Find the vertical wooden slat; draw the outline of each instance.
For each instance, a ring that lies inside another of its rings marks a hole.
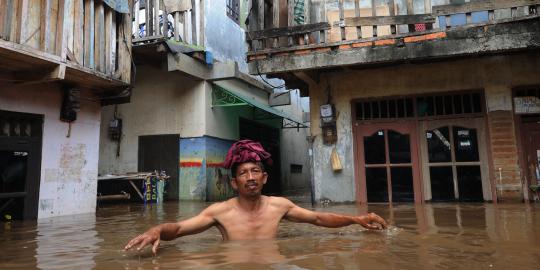
[[[190,10],[189,10],[185,12],[185,19],[186,35],[186,39],[189,44],[192,44],[192,33],[191,14]]]
[[[305,3],[305,8],[304,12],[305,20],[305,24],[310,24],[311,22],[311,11],[310,13],[311,7],[311,2],[310,0],[306,0]],[[309,34],[305,34],[304,37],[304,42],[305,44],[309,44]]]
[[[273,0],[273,5],[272,16],[273,14],[272,23],[273,24],[272,27],[275,28],[279,28],[279,24],[280,8],[280,0]],[[279,38],[274,38],[272,44],[273,48],[278,47],[279,42]]]
[[[390,16],[394,16],[397,15],[395,11],[395,5],[394,0],[390,0],[388,1],[389,9],[389,14]],[[397,34],[397,29],[396,25],[390,25],[390,30],[391,34]]]
[[[28,17],[29,1],[27,0],[19,0],[16,17],[14,18],[16,23],[15,24],[15,28],[14,39],[16,43],[21,43],[21,41],[25,41],[23,37],[27,37],[25,32],[27,28],[28,25],[27,20],[28,22]]]
[[[160,35],[160,31],[159,8],[159,0],[153,0],[153,16],[154,35]]]
[[[74,9],[75,1],[73,0],[66,0],[65,2],[65,6],[66,12],[65,10],[64,25],[64,30],[66,38],[66,50],[70,52],[70,57],[73,58],[73,47],[74,43],[73,39],[74,31]],[[75,59],[71,59],[69,60],[73,60]]]
[[[102,0],[96,0],[95,13],[95,38],[94,42],[95,58],[95,66],[97,71],[104,72],[105,70],[105,23],[104,4]]]
[[[204,25],[205,15],[204,11],[205,9],[205,0],[200,0],[199,3],[198,7],[197,14],[199,14],[199,25],[198,27],[200,43],[201,44],[204,46],[205,40],[205,29]]]
[[[432,4],[431,0],[424,0],[424,12],[425,14],[429,14],[432,13]],[[433,29],[433,24],[426,24],[426,30],[430,30]]]
[[[164,37],[167,38],[168,38],[168,14],[165,8],[163,0],[160,1],[160,6],[162,10],[162,29],[161,31]]]
[[[344,24],[342,24],[344,20],[344,8],[343,4],[344,0],[339,0],[339,12],[340,24],[341,40],[345,40],[346,38],[346,32]]]
[[[69,16],[65,14],[68,13],[71,2],[70,0],[58,0],[58,9],[56,27],[55,50],[55,54],[61,57],[62,60],[66,61],[67,50],[68,24],[70,23]]]
[[[152,0],[139,0],[141,1],[145,1],[145,28],[144,35],[140,36],[142,37],[140,38],[150,36],[151,34],[152,29],[151,24],[151,18],[152,14],[150,10],[151,10],[151,4],[150,4]]]
[[[355,17],[360,17],[360,0],[354,0],[355,10]],[[357,26],[356,28],[357,34],[357,38],[360,39],[362,38],[362,35],[361,26]]]
[[[10,9],[8,9],[12,11],[8,13],[7,20],[7,24],[10,24],[5,26],[6,36],[6,40],[12,41],[16,41],[16,37],[15,36],[17,31],[18,19],[20,17],[17,17],[18,12],[19,8],[19,0],[11,0],[8,4],[12,4]]]
[[[120,36],[121,42],[122,43],[119,47],[122,51],[122,56],[119,60],[119,64],[121,72],[121,77],[120,75],[121,80],[129,84],[131,80],[131,66],[132,62],[131,58],[132,52],[132,46],[131,48],[132,41],[130,32],[131,26],[131,18],[130,14],[122,14],[123,18],[122,21],[122,25],[119,26],[119,30],[121,27],[122,36]],[[133,7],[133,0],[129,0],[129,5]]]
[[[112,26],[113,11],[108,7],[106,7],[105,10],[105,64],[105,69],[104,69],[106,74],[111,74],[112,70],[113,70],[112,67],[111,62],[113,58],[112,55],[112,47],[113,43],[110,41],[115,38],[112,34],[112,30],[113,24]]]
[[[51,27],[51,0],[42,0],[41,3],[40,26],[40,50],[46,52],[50,51],[50,41],[51,35],[50,37]]]
[[[6,24],[5,20],[7,16],[7,12],[8,12],[7,8],[8,2],[11,0],[0,0],[0,39],[4,37],[5,32],[4,28],[5,22]]]
[[[85,17],[84,4],[83,0],[74,0],[74,19],[73,42],[73,52],[75,60],[82,66],[84,62],[84,24]]]
[[[264,30],[265,28],[265,1],[263,0],[259,0],[257,1],[258,7],[258,19],[257,23],[259,31],[260,30]],[[261,49],[264,49],[265,47],[265,40],[263,39],[260,40],[260,45]]]
[[[198,22],[197,24],[198,19],[197,8],[197,4],[198,4],[196,0],[190,0],[192,1],[191,18],[191,33],[192,44],[197,45],[199,44],[198,39],[198,26],[197,28]]]
[[[182,13],[181,20],[183,27],[183,33],[182,37],[184,42],[188,43],[188,20],[187,15],[188,11],[183,11]]]
[[[407,14],[409,15],[413,15],[414,13],[414,0],[407,0]],[[408,26],[409,32],[413,32],[415,31],[415,27],[414,24],[409,24]]]
[[[321,15],[320,13],[321,21],[321,22],[325,22],[327,21],[326,12],[326,1],[323,1],[322,3],[323,7],[321,8],[320,9]],[[320,35],[319,42],[321,43],[325,43],[326,41],[326,30],[322,30],[321,29],[319,37]]]
[[[176,11],[175,13],[174,11],[174,38],[176,41],[180,41],[180,12]]]
[[[110,75],[113,75],[116,70],[117,56],[117,45],[119,41],[117,33],[117,14],[113,9],[112,11],[111,10],[112,14],[111,35],[110,43],[111,51],[110,55],[111,59],[109,65],[110,63]]]
[[[93,69],[94,67],[94,21],[95,17],[94,12],[94,0],[85,0],[84,4],[84,62],[84,66]]]
[[[139,36],[140,18],[139,12],[140,10],[140,1],[142,0],[140,0],[135,3],[133,11],[134,15],[134,27],[133,31],[135,38],[138,38]]]
[[[377,15],[376,8],[376,2],[375,0],[371,0],[371,5],[372,15],[373,17]],[[377,37],[377,27],[375,24],[373,27],[373,37]]]

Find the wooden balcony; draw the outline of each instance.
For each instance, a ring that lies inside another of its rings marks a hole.
[[[204,0],[135,0],[133,11],[134,20],[132,25],[133,45],[138,46],[147,44],[151,44],[165,40],[174,41],[180,46],[195,47],[203,45],[203,34],[204,18],[203,14]]]
[[[540,0],[471,0],[462,4],[432,5],[431,0],[391,0],[387,1],[343,0],[305,0],[303,6],[295,6],[295,0],[252,0],[253,11],[250,15],[249,31],[245,35],[250,49],[247,55],[251,74],[270,74],[285,79],[295,72],[390,63],[405,61],[423,61],[431,59],[453,57],[540,48],[540,21],[538,15]]]
[[[61,81],[77,87],[89,88],[104,94],[111,90],[123,89],[131,83],[131,15],[127,6],[123,8],[126,13],[117,12],[123,7],[110,8],[103,0],[0,0],[0,83],[26,84],[53,81]]]

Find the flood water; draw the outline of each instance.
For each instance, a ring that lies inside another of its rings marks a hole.
[[[282,221],[278,239],[269,241],[239,241],[223,242],[218,230],[213,228],[199,235],[189,236],[168,242],[163,242],[157,256],[153,256],[150,250],[124,252],[122,248],[128,240],[155,224],[183,219],[194,215],[209,204],[205,203],[180,202],[145,206],[140,204],[100,205],[95,215],[77,215],[30,222],[0,223],[0,269],[247,269],[515,269],[540,269],[540,204],[454,204],[396,205],[378,204],[366,206],[348,205],[333,205],[314,208],[318,211],[325,211],[355,215],[373,211],[390,221],[391,227],[383,231],[367,231],[358,226],[331,229]],[[311,204],[300,204],[304,207],[311,208]]]

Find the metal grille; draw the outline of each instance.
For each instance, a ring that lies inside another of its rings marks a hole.
[[[356,120],[362,121],[367,120],[401,119],[446,116],[466,115],[483,113],[485,110],[483,103],[483,97],[481,92],[467,92],[463,93],[455,93],[409,97],[383,99],[375,100],[367,100],[356,102]],[[535,91],[536,95],[540,96],[540,91]]]
[[[36,117],[36,115],[3,111],[0,110],[0,137],[41,137],[42,133],[42,125],[43,121],[41,117]]]
[[[226,11],[227,9],[227,14],[231,19],[237,23],[239,23],[240,17],[239,19],[240,9],[239,0],[227,0]]]

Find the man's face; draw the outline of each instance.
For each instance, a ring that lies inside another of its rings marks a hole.
[[[249,196],[260,195],[263,187],[267,180],[267,173],[263,171],[261,167],[257,163],[251,162],[247,162],[239,165],[237,168],[235,177],[231,179],[231,184],[234,190],[238,191],[239,195],[245,195]]]

